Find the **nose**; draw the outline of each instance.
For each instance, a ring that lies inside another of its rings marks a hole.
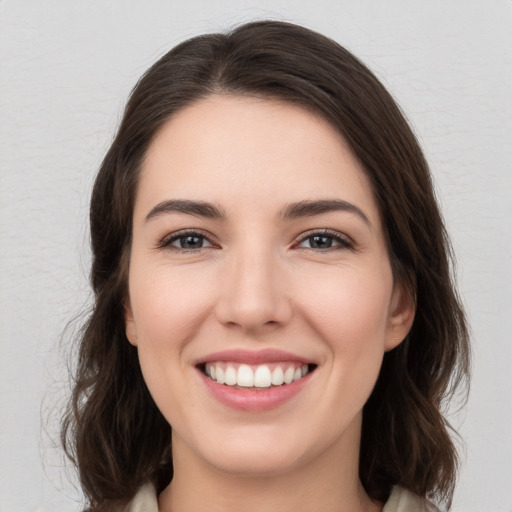
[[[238,328],[253,334],[262,333],[289,322],[292,315],[292,306],[288,296],[288,292],[283,271],[279,263],[279,258],[269,250],[253,250],[247,248],[231,255],[226,262],[221,278],[221,295],[217,303],[216,310],[217,319],[225,325]]]

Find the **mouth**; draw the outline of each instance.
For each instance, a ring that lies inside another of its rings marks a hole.
[[[255,351],[239,349],[230,349],[210,354],[200,360],[196,361],[196,368],[211,396],[223,405],[235,410],[246,412],[261,412],[274,410],[288,403],[304,389],[310,387],[309,383],[313,381],[312,377],[318,365],[307,359],[292,353],[276,349],[268,348],[263,350]]]
[[[267,390],[271,388],[282,387],[289,385],[302,379],[312,372],[317,368],[315,364],[292,361],[271,362],[256,364],[241,363],[236,361],[209,361],[196,366],[205,376],[218,384],[241,390]]]

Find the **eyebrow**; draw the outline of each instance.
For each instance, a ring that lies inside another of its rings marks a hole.
[[[371,228],[372,224],[366,214],[357,206],[347,201],[336,199],[325,199],[321,200],[305,200],[287,205],[281,212],[281,217],[286,220],[304,217],[308,217],[336,211],[344,211],[354,214],[359,217]]]
[[[224,213],[216,206],[210,203],[200,201],[182,200],[166,200],[153,207],[144,220],[147,222],[154,218],[166,213],[180,213],[213,219],[221,219],[225,218]]]
[[[371,228],[372,224],[364,212],[357,206],[347,201],[336,199],[324,199],[322,200],[305,200],[288,204],[279,214],[282,219],[287,220],[313,216],[336,211],[345,211],[356,215],[360,218]],[[164,201],[153,207],[144,220],[147,222],[161,215],[171,213],[181,213],[201,217],[220,220],[225,219],[226,216],[220,208],[209,202],[178,199]]]

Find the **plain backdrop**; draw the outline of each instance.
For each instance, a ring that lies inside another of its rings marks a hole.
[[[466,441],[461,476],[453,508],[457,512],[512,512],[512,453],[512,296],[511,292],[512,272],[512,2],[508,0],[258,0],[162,0],[158,1],[0,0],[0,512],[68,512],[80,510],[80,495],[72,469],[66,465],[57,445],[58,419],[68,385],[66,363],[59,344],[67,322],[87,305],[90,298],[87,279],[90,256],[88,245],[87,206],[93,176],[115,132],[129,91],[143,71],[174,44],[199,33],[225,30],[241,22],[270,17],[299,23],[332,37],[365,61],[396,97],[416,131],[429,160],[458,261],[458,279],[472,327],[474,361],[472,390],[467,408],[450,417]],[[64,348],[69,342],[69,333],[64,336]]]

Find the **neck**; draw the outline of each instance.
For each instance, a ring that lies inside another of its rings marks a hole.
[[[257,512],[268,510],[275,512],[295,512],[299,510],[321,510],[325,512],[377,512],[382,510],[382,504],[374,502],[367,496],[359,480],[358,471],[359,444],[353,445],[347,449],[342,446],[330,449],[307,464],[299,465],[283,473],[267,475],[244,475],[227,473],[207,463],[188,450],[187,446],[174,436],[173,441],[173,458],[175,470],[172,482],[159,496],[159,511],[164,512],[230,512],[234,511]]]

